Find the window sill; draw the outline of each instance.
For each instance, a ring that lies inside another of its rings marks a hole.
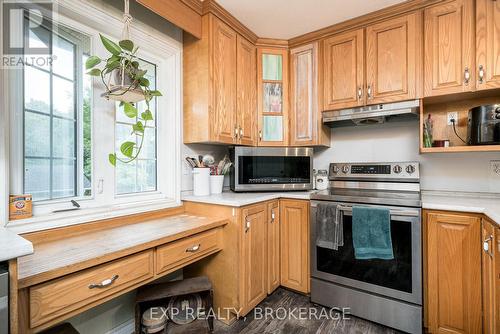
[[[169,208],[177,207],[181,205],[180,200],[170,199],[161,199],[152,201],[131,203],[97,208],[89,208],[66,212],[56,213],[19,220],[10,221],[6,226],[9,230],[15,233],[20,234],[33,232],[68,226],[124,216]]]

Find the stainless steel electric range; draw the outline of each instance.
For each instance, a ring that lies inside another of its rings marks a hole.
[[[331,163],[329,172],[330,188],[311,195],[311,302],[331,307],[349,307],[352,315],[367,319],[396,329],[411,333],[422,333],[422,264],[420,175],[418,162],[404,162],[400,163]],[[359,260],[355,258],[352,240],[352,209],[353,205],[382,207],[390,209],[391,224],[391,234],[394,256],[393,260],[372,259],[368,260]],[[335,250],[316,246],[316,206],[325,201],[337,204],[337,210],[340,210],[343,227],[344,245]]]

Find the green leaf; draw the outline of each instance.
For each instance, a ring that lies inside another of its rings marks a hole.
[[[99,69],[95,68],[86,73],[89,75],[94,76],[100,76],[101,74],[101,70]]]
[[[123,50],[124,49],[130,52],[132,52],[134,47],[134,43],[130,40],[121,40],[119,43],[119,44]]]
[[[150,110],[147,110],[141,114],[141,118],[145,121],[148,121],[153,120],[153,116]]]
[[[114,166],[116,166],[116,162],[117,158],[116,159],[116,154],[109,154],[108,158],[110,163]]]
[[[150,91],[149,94],[152,96],[162,96],[162,93],[161,92],[157,90],[152,90],[154,91]]]
[[[86,69],[90,69],[92,68],[101,62],[101,59],[99,57],[95,56],[92,56],[88,58],[85,64]]]
[[[123,155],[129,158],[132,158],[135,145],[135,143],[130,141],[126,141],[120,146],[120,150]]]
[[[133,61],[132,64],[133,67],[137,69],[138,67],[139,69],[139,62],[137,61]]]
[[[138,70],[134,72],[134,77],[137,79],[142,78],[147,72],[147,70]]]
[[[119,45],[100,34],[101,41],[105,48],[112,54],[117,56],[121,54],[122,50],[120,46]]]
[[[133,131],[137,133],[137,132],[142,134],[143,132],[144,134],[144,126],[142,122],[138,121],[137,123],[133,125]]]
[[[148,79],[142,77],[140,78],[139,79],[139,84],[144,87],[148,87],[150,83]]]
[[[132,105],[131,103],[125,102],[124,105],[124,112],[126,116],[130,118],[134,118],[137,117],[138,113],[137,108]]]
[[[120,62],[118,61],[114,61],[110,63],[105,64],[107,65],[105,66],[108,71],[111,71],[119,67],[120,66]]]

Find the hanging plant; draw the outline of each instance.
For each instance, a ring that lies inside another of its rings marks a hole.
[[[136,123],[132,125],[131,134],[141,137],[139,143],[128,141],[123,142],[120,146],[120,151],[125,158],[118,157],[116,153],[109,154],[109,160],[112,165],[116,167],[116,162],[129,163],[137,159],[143,147],[145,131],[148,122],[153,120],[153,115],[150,109],[150,103],[153,98],[162,95],[158,90],[151,90],[149,81],[144,75],[148,72],[140,68],[139,59],[136,54],[138,49],[131,40],[125,39],[116,43],[105,37],[100,35],[101,41],[103,45],[110,54],[107,59],[102,59],[97,56],[92,56],[88,58],[85,65],[89,75],[100,78],[105,87],[106,91],[102,96],[108,99],[119,101],[124,113],[128,118],[135,119]],[[139,114],[135,103],[140,101],[145,101],[146,107],[145,111]],[[105,64],[100,68],[96,67],[103,63]]]

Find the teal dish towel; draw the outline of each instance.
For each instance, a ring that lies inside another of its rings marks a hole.
[[[390,224],[390,210],[385,208],[380,208],[353,206],[352,217],[352,237],[355,254],[355,258],[360,260],[369,259],[379,259],[390,260],[394,259],[392,244]]]

